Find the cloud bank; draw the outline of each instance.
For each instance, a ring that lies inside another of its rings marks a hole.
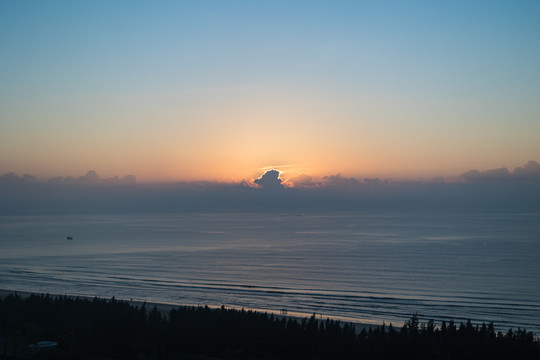
[[[511,172],[506,168],[500,168],[483,171],[471,170],[461,175],[460,178],[467,182],[481,184],[507,184],[511,185],[522,184],[536,184],[540,183],[540,164],[535,161],[528,161],[524,166],[515,168],[513,172]]]
[[[160,213],[189,211],[202,212],[225,211],[278,211],[282,212],[329,211],[497,211],[540,212],[540,165],[535,161],[530,161],[512,171],[502,168],[482,171],[470,170],[452,179],[436,178],[430,181],[408,181],[404,182],[373,178],[358,179],[337,174],[317,178],[304,174],[281,180],[279,170],[269,170],[256,179],[237,182],[214,182],[210,181],[180,182],[172,184],[138,184],[134,176],[128,175],[122,177],[102,178],[93,169],[78,177],[62,177],[41,181],[29,174],[19,176],[11,172],[0,176],[0,215],[35,214],[113,213]]]

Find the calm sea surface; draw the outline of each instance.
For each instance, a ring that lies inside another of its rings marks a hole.
[[[86,295],[182,304],[220,305],[275,311],[286,309],[289,314],[319,315],[372,323],[389,322],[399,326],[416,311],[422,319],[471,320],[476,323],[493,321],[499,330],[521,327],[540,335],[540,214],[288,214],[221,213],[217,214],[188,214],[104,216],[32,216],[0,217],[0,287],[13,290]]]

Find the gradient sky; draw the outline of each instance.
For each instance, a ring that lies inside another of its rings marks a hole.
[[[104,177],[134,173],[139,181],[208,180],[235,180],[259,176],[264,168],[275,167],[292,176],[303,173],[318,176],[340,173],[350,177],[376,176],[405,178],[455,175],[471,169],[512,168],[540,158],[540,1],[90,1],[6,1],[0,1],[0,172],[30,173],[41,178],[77,176],[92,168]]]

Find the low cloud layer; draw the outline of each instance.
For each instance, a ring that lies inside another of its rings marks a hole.
[[[92,170],[78,177],[60,177],[45,181],[41,181],[32,175],[8,173],[0,176],[0,215],[33,214],[101,213],[147,212],[158,213],[185,211],[279,211],[284,212],[319,211],[466,211],[540,211],[540,165],[533,160],[511,171],[505,168],[481,171],[471,170],[455,178],[451,181],[440,178],[429,181],[411,181],[403,182],[372,178],[357,179],[337,174],[314,179],[311,175],[304,174],[283,180],[278,170],[269,170],[256,179],[237,182],[214,182],[210,181],[182,182],[171,184],[137,184],[134,176],[102,178]]]
[[[342,189],[351,188],[357,187],[361,183],[353,177],[349,178],[345,177],[338,173],[338,174],[323,177],[324,183],[324,185],[329,186],[335,188],[340,188]]]
[[[19,184],[23,183],[24,184],[33,183],[37,182],[37,178],[34,176],[27,174],[20,176],[12,172],[10,172],[0,176],[0,184]]]
[[[66,177],[56,177],[45,181],[50,184],[84,185],[134,185],[136,182],[136,177],[133,175],[126,175],[121,178],[117,176],[110,178],[102,178],[93,170],[89,170],[87,173],[76,178],[70,176]],[[38,182],[36,177],[31,175],[25,174],[20,176],[11,172],[0,177],[0,184],[19,184],[36,183]]]
[[[505,168],[490,169],[485,171],[471,170],[461,175],[460,178],[466,182],[479,184],[506,184],[510,185],[527,184],[540,184],[540,164],[535,161],[528,161],[524,166],[515,168],[512,172]]]

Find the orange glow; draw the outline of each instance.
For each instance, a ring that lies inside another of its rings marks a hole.
[[[177,106],[164,113],[151,107],[137,113],[124,113],[119,121],[114,113],[104,116],[103,125],[120,121],[105,134],[89,120],[78,125],[77,131],[61,123],[50,125],[49,130],[39,128],[32,137],[24,137],[15,145],[0,144],[0,157],[3,173],[10,171],[32,174],[42,178],[61,176],[79,176],[93,169],[104,178],[134,174],[139,182],[167,182],[201,180],[220,181],[238,181],[258,178],[268,167],[279,169],[283,181],[304,174],[317,178],[338,173],[361,180],[366,177],[403,178],[431,178],[437,176],[455,176],[468,170],[519,166],[528,159],[525,153],[536,153],[534,147],[526,148],[537,132],[529,131],[522,148],[503,143],[504,133],[495,133],[491,142],[479,148],[477,140],[481,128],[466,134],[450,128],[443,131],[429,128],[429,123],[414,127],[404,126],[395,120],[401,118],[400,109],[377,112],[372,109],[356,109],[352,112],[338,111],[336,105],[320,96],[306,91],[304,96],[284,93],[279,96],[269,94],[257,95],[244,94],[242,98],[232,98],[221,94],[203,107],[194,108]],[[2,135],[5,139],[21,138],[17,131],[7,128]],[[41,131],[54,131],[55,137],[40,136]],[[149,120],[159,118],[158,126]],[[17,145],[18,151],[11,150]]]

